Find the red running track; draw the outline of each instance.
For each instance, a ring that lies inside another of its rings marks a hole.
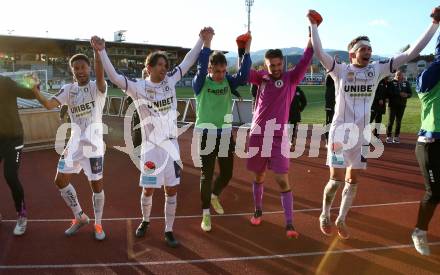
[[[163,192],[156,192],[153,203],[151,228],[144,239],[135,239],[134,231],[140,220],[140,189],[138,185],[139,173],[127,155],[113,149],[106,151],[104,176],[106,197],[103,226],[109,238],[99,243],[93,239],[91,225],[82,229],[76,236],[66,238],[63,233],[72,217],[53,182],[58,157],[54,150],[24,152],[20,174],[25,189],[30,221],[26,235],[16,238],[12,234],[15,216],[12,200],[3,177],[0,178],[0,209],[4,219],[0,227],[0,274],[138,274],[237,274],[241,273],[264,274],[435,274],[440,272],[440,210],[436,213],[430,226],[429,239],[432,244],[432,257],[421,257],[412,246],[410,235],[416,220],[418,202],[424,193],[422,181],[414,154],[415,136],[403,136],[401,145],[385,145],[385,154],[378,160],[369,160],[369,169],[362,173],[357,198],[347,220],[353,238],[347,241],[341,241],[334,237],[323,236],[319,229],[318,217],[323,187],[328,178],[324,148],[320,149],[319,158],[311,158],[306,155],[292,160],[289,176],[294,192],[295,225],[301,236],[296,240],[287,240],[284,234],[284,222],[277,184],[272,180],[266,182],[263,223],[258,227],[251,226],[248,220],[253,209],[251,186],[252,174],[247,171],[244,159],[235,158],[233,179],[222,195],[221,200],[226,212],[225,216],[213,216],[213,232],[205,233],[200,228],[199,170],[194,168],[189,151],[192,134],[186,133],[179,138],[184,168],[178,199],[177,217],[174,228],[176,236],[182,245],[177,249],[168,248],[163,240]],[[72,179],[84,211],[93,217],[91,192],[84,175],[80,174]],[[333,205],[339,207],[340,191]],[[335,219],[337,212],[336,208],[333,212]]]

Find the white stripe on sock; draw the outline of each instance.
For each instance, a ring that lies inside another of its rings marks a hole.
[[[346,182],[342,193],[342,197],[339,214],[338,219],[337,217],[336,222],[341,221],[345,221],[346,216],[348,212],[351,207],[357,192],[357,184],[351,184],[347,182]]]
[[[152,195],[150,196],[145,196],[143,191],[142,190],[141,199],[141,208],[143,219],[143,221],[147,221],[148,222],[150,221],[150,217],[152,206]]]
[[[339,186],[344,182],[340,181],[337,181],[333,179],[330,179],[326,185],[324,189],[323,196],[323,213],[326,217],[330,217],[330,210],[335,197],[336,193],[339,188]]]
[[[164,208],[165,218],[165,232],[168,232],[173,231],[173,225],[175,218],[176,209],[177,201],[177,194],[173,196],[165,196],[165,204]]]
[[[94,213],[95,217],[95,224],[97,224],[101,225],[101,223],[103,212],[104,205],[105,201],[105,197],[104,190],[103,190],[99,193],[93,193],[92,197]]]
[[[74,216],[79,219],[82,212],[82,209],[79,203],[76,192],[75,188],[69,183],[65,188],[59,189],[61,195],[68,207],[70,207]]]

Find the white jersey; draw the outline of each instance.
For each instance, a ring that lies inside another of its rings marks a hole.
[[[132,97],[139,115],[140,120],[142,125],[141,129],[143,141],[158,145],[167,140],[177,138],[177,102],[175,85],[182,77],[181,69],[178,65],[173,71],[168,72],[163,81],[159,83],[154,83],[147,79],[143,79],[135,82],[131,81],[127,81],[127,87],[126,92],[128,96]]]
[[[104,151],[103,138],[102,116],[107,92],[107,86],[104,93],[99,91],[95,81],[90,81],[86,86],[79,86],[77,82],[64,85],[58,93],[53,97],[62,105],[68,105],[68,113],[71,121],[72,127],[71,137],[67,149],[73,154],[71,159],[77,160],[85,156],[84,155],[83,146],[91,146],[91,156],[86,156],[85,157],[102,156]]]
[[[334,151],[332,143],[351,143],[351,152],[344,152],[346,164],[342,165],[342,160],[337,160],[333,155],[333,164],[338,164],[342,167],[365,168],[358,161],[367,162],[361,155],[361,147],[369,144],[369,132],[364,136],[364,130],[370,123],[370,112],[372,104],[378,84],[383,78],[392,73],[392,59],[384,61],[376,61],[363,68],[358,68],[351,64],[339,63],[334,60],[333,67],[329,72],[335,83],[335,111],[329,134],[329,145],[328,165]],[[355,137],[358,139],[348,141],[347,129],[350,129],[350,139]],[[353,135],[353,128],[357,128],[358,135]],[[338,165],[333,166],[338,168]]]

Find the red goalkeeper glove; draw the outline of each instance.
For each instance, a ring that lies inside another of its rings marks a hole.
[[[247,43],[250,37],[249,33],[246,33],[241,35],[236,38],[237,47],[240,49],[242,48],[243,50],[246,46],[246,42]]]
[[[437,25],[440,21],[440,6],[439,6],[435,8],[434,8],[430,16],[432,19],[433,17],[433,23],[437,23]]]
[[[311,11],[310,12],[310,16],[314,19],[318,26],[322,23],[323,19],[321,15],[317,12],[313,10]]]

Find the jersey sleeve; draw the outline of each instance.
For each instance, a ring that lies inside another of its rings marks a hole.
[[[388,59],[376,62],[375,67],[376,65],[376,69],[379,74],[379,80],[381,80],[387,76],[393,73],[394,73],[393,68],[393,58],[389,59]]]
[[[177,82],[181,80],[183,76],[182,70],[180,66],[181,65],[177,65],[173,70],[168,72],[167,74],[168,78],[168,80],[170,83],[170,84],[174,86]]]
[[[197,68],[197,72],[194,78],[193,77],[192,86],[193,90],[196,96],[200,93],[203,86],[205,82],[206,77],[208,73],[208,69],[209,57],[211,53],[211,49],[209,48],[203,48],[199,56],[198,61]]]
[[[68,95],[70,87],[70,85],[68,84],[66,85],[65,85],[59,90],[57,94],[55,94],[52,98],[59,102],[60,104],[60,106],[65,105],[67,105],[68,101]]]
[[[333,63],[331,67],[328,71],[327,73],[330,74],[334,81],[336,78],[340,78],[340,75],[343,70],[346,66],[346,64],[344,63],[339,62],[341,61],[336,60],[336,58],[333,58]]]
[[[145,85],[145,80],[133,80],[135,79],[129,80],[126,77],[127,84],[127,88],[124,92],[134,100],[138,99],[139,97],[138,95],[143,92]]]
[[[420,73],[416,80],[416,91],[420,93],[424,93],[429,91],[433,89],[440,81],[440,60],[436,60],[430,64],[427,68]]]
[[[294,85],[298,85],[303,79],[312,60],[313,54],[313,48],[306,48],[303,55],[301,59],[298,63],[293,70],[288,71],[291,80]]]
[[[235,90],[239,87],[237,86],[245,85],[247,81],[249,73],[251,67],[251,63],[250,54],[246,53],[243,58],[239,69],[237,73],[231,76],[231,75],[226,74],[231,90]]]
[[[100,50],[98,53],[100,56],[103,66],[104,70],[112,83],[114,84],[124,91],[128,91],[133,84],[133,82],[131,79],[127,79],[127,77],[121,74],[117,73],[116,69],[113,66],[107,54],[105,48],[104,50]]]

